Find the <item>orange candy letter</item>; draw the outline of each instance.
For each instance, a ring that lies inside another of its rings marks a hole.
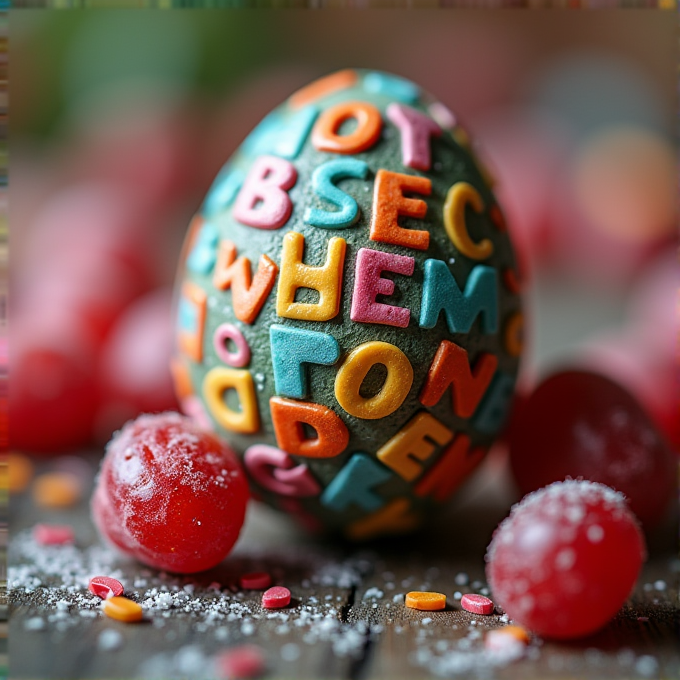
[[[421,219],[425,217],[427,206],[423,200],[407,198],[403,195],[404,190],[430,196],[431,190],[431,181],[426,178],[391,172],[380,168],[376,175],[374,189],[373,212],[370,230],[370,240],[422,250],[427,250],[429,243],[429,232],[422,230],[413,230],[404,228],[398,225],[398,217],[402,215]]]
[[[471,372],[467,353],[464,349],[449,341],[442,340],[431,365],[426,381],[419,398],[424,406],[431,407],[438,403],[446,389],[451,385],[454,413],[463,418],[471,418],[489,385],[497,367],[498,361],[496,356],[488,353],[482,354],[476,362],[474,373]]]
[[[251,325],[255,320],[273,287],[278,270],[277,265],[266,255],[261,255],[256,276],[252,280],[250,260],[243,256],[236,259],[236,247],[231,241],[223,240],[220,245],[213,278],[213,285],[220,290],[232,289],[232,304],[235,316],[241,321]]]
[[[382,121],[379,110],[371,104],[357,101],[341,102],[329,108],[320,115],[312,131],[312,141],[317,150],[345,154],[352,154],[367,150],[378,140],[382,126]],[[352,118],[356,119],[356,127],[353,132],[343,135],[339,134],[339,129],[344,122]]]
[[[346,447],[349,441],[349,433],[345,424],[334,412],[323,405],[277,397],[271,397],[270,402],[270,411],[279,448],[291,454],[314,458],[329,458],[340,454]],[[313,439],[305,438],[303,423],[311,426],[317,433],[317,437]]]

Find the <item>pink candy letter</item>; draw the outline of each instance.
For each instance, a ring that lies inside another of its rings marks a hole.
[[[278,157],[265,155],[257,158],[251,168],[236,199],[233,210],[233,215],[239,222],[254,227],[264,229],[278,229],[286,223],[292,211],[292,203],[286,191],[294,185],[297,178],[297,173],[295,168],[290,162]]]
[[[256,444],[247,449],[244,456],[244,465],[255,482],[266,489],[282,495],[298,497],[315,496],[321,493],[321,489],[305,464],[294,466],[294,462],[290,455],[276,447],[260,444]]]
[[[391,295],[394,291],[395,285],[393,281],[380,276],[383,271],[389,271],[408,276],[413,274],[415,262],[413,257],[399,255],[363,248],[358,253],[356,262],[355,281],[350,318],[355,321],[375,323],[400,327],[407,327],[410,319],[410,309],[381,303],[375,301],[377,295]]]
[[[414,169],[429,170],[431,165],[430,136],[441,136],[441,130],[437,123],[424,114],[402,104],[392,103],[387,107],[387,118],[400,129],[402,144],[402,160],[405,165]]]

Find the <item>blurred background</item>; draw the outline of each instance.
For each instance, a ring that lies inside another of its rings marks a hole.
[[[588,12],[451,10],[383,11],[24,11],[12,15],[11,140],[10,444],[13,449],[47,454],[101,446],[122,423],[141,412],[177,408],[167,368],[174,338],[170,304],[175,268],[185,231],[219,169],[255,125],[294,90],[331,71],[352,66],[390,71],[416,81],[452,109],[475,139],[480,156],[491,171],[515,241],[525,289],[527,327],[520,389],[526,391],[555,366],[595,366],[634,393],[677,449],[680,431],[676,395],[676,313],[680,275],[677,266],[676,30],[674,13],[637,10]]]

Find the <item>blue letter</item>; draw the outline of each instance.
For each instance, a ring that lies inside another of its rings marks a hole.
[[[295,398],[303,398],[307,396],[308,388],[307,377],[302,363],[313,363],[325,365],[332,365],[338,360],[340,353],[338,342],[333,336],[324,333],[274,324],[270,328],[270,339],[272,360],[276,391],[278,395]]]
[[[373,492],[371,488],[384,482],[393,476],[391,472],[378,462],[364,453],[355,453],[343,468],[339,471],[320,497],[321,503],[327,507],[340,512],[350,505],[356,505],[367,511],[374,511],[383,506],[385,502],[381,497]]]
[[[468,333],[477,315],[482,315],[482,327],[484,333],[496,333],[498,324],[497,293],[497,271],[489,266],[477,265],[472,269],[465,286],[465,290],[462,294],[446,263],[440,260],[428,259],[424,265],[424,281],[419,325],[424,328],[432,328],[436,325],[440,312],[444,310],[448,328],[451,333]]]
[[[354,159],[347,158],[330,161],[316,168],[312,176],[312,185],[315,192],[318,196],[337,206],[340,210],[333,212],[308,207],[304,215],[304,221],[313,226],[328,228],[342,228],[351,226],[359,218],[359,210],[355,199],[351,197],[333,184],[334,181],[347,177],[365,179],[368,173],[368,166],[365,162]]]

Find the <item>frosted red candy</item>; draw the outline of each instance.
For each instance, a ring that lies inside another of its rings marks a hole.
[[[552,484],[525,497],[495,531],[486,555],[486,573],[495,601],[513,620],[543,636],[564,639],[589,635],[605,625],[621,608],[634,586],[645,556],[644,540],[636,519],[628,509],[623,495],[603,485],[586,481],[569,480]]]
[[[239,679],[254,678],[263,674],[266,668],[265,658],[262,651],[259,647],[252,645],[243,645],[225,651],[221,653],[216,657],[215,662],[218,677],[228,679]]]
[[[255,590],[263,590],[267,588],[271,585],[271,577],[269,573],[265,572],[253,572],[241,576],[240,583],[241,588]]]
[[[291,593],[287,588],[280,586],[276,586],[268,589],[262,596],[262,607],[270,609],[276,609],[285,607],[289,605],[291,600]]]
[[[74,532],[72,527],[67,525],[55,525],[37,524],[33,530],[33,536],[35,541],[41,545],[61,545],[74,543]]]
[[[90,579],[88,589],[94,594],[103,599],[120,596],[124,593],[124,586],[117,580],[111,577],[103,576],[97,576]]]
[[[461,599],[461,605],[464,610],[477,614],[488,615],[492,614],[494,610],[494,603],[488,598],[478,594],[464,594]]]
[[[92,517],[101,534],[122,550],[150,566],[178,573],[193,573],[213,567],[227,555],[235,543],[243,523],[248,496],[247,483],[234,453],[214,436],[199,428],[189,419],[176,413],[144,415],[126,424],[108,445],[92,501]]]
[[[651,526],[662,518],[675,489],[675,459],[668,446],[636,400],[624,389],[604,376],[585,371],[566,371],[552,375],[540,384],[513,416],[508,436],[512,472],[521,492],[526,493],[567,477],[579,477],[610,486],[626,495],[633,513],[646,525]]]

